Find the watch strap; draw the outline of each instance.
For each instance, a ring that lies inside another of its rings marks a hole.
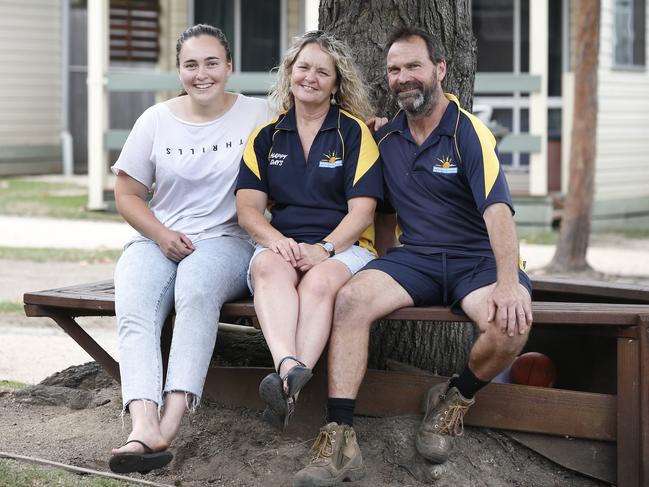
[[[319,242],[317,242],[317,245],[320,245],[329,255],[329,257],[333,257],[335,254],[335,248],[333,244],[333,243],[323,240]]]

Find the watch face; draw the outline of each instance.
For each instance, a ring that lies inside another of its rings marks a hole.
[[[332,252],[334,251],[334,245],[330,242],[324,242],[324,246],[327,251],[331,253]]]

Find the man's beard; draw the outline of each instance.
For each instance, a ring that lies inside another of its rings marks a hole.
[[[412,117],[418,117],[428,115],[433,111],[437,104],[437,92],[435,80],[433,82],[426,85],[418,81],[411,81],[395,87],[392,92],[396,99],[399,107]],[[402,91],[417,90],[416,94],[410,94],[404,97],[398,96]]]

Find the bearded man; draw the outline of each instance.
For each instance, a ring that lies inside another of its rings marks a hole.
[[[377,248],[381,257],[371,262],[338,292],[329,347],[328,370],[329,375],[328,424],[319,431],[312,462],[296,475],[294,485],[299,487],[329,485],[362,477],[364,473],[362,457],[352,425],[356,397],[366,370],[370,328],[373,322],[399,308],[416,305],[446,305],[469,316],[482,332],[471,350],[468,364],[458,376],[429,388],[425,398],[427,409],[416,438],[417,451],[427,460],[437,463],[445,462],[452,447],[452,437],[462,432],[464,414],[474,402],[474,395],[512,362],[525,345],[532,323],[530,279],[521,268],[511,196],[496,154],[494,137],[478,118],[463,110],[454,96],[443,92],[441,85],[446,73],[446,61],[430,34],[418,28],[406,27],[392,34],[387,47],[387,76],[390,89],[402,110],[376,134],[383,165],[387,206],[376,218]],[[395,224],[399,229],[399,244],[395,240]]]

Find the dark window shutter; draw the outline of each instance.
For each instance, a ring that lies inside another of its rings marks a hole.
[[[159,29],[159,9],[158,0],[111,0],[110,5],[110,60],[122,62],[157,62],[159,49],[158,41]]]

